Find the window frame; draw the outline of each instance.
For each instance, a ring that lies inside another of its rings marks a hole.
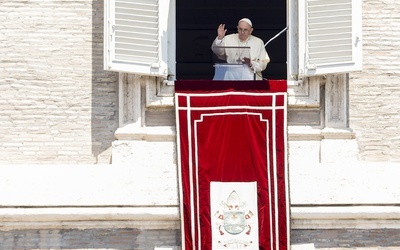
[[[158,55],[154,62],[150,63],[140,62],[130,62],[118,60],[115,57],[115,52],[116,48],[115,44],[116,16],[116,0],[104,0],[104,61],[103,65],[105,70],[143,75],[156,76],[167,78],[175,77],[175,0],[157,0],[158,9],[157,26],[158,30],[157,35],[157,41],[153,41],[158,44]],[[131,2],[143,3],[143,0],[131,0]]]
[[[307,67],[306,60],[308,56],[307,51],[307,45],[306,4],[310,1],[319,1],[317,0],[287,0],[287,22],[288,26],[287,35],[287,80],[292,81],[297,81],[305,77],[337,73],[343,73],[362,70],[362,43],[361,2],[357,0],[351,0],[352,5],[353,53],[353,61],[349,64],[337,64],[333,63],[315,67]],[[175,18],[176,4],[176,0],[159,0],[159,30],[158,34],[159,48],[159,62],[147,65],[141,64],[125,64],[120,62],[114,61],[112,56],[113,50],[113,28],[115,16],[115,0],[105,0],[104,21],[104,69],[106,70],[152,76],[160,76],[168,79],[172,83],[176,78],[176,22]],[[144,1],[142,0],[131,0],[134,1]]]

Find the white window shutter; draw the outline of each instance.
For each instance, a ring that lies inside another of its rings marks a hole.
[[[362,30],[361,17],[361,0],[299,0],[299,77],[356,71],[362,70],[362,38],[361,34]]]
[[[104,69],[106,70],[147,75],[164,76],[168,75],[168,34],[167,30],[168,26],[169,10],[170,5],[168,0],[105,0],[104,56]]]

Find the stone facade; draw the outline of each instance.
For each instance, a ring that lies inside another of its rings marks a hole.
[[[44,6],[34,1],[27,3],[16,1],[8,1],[2,5],[2,46],[0,51],[3,55],[1,71],[1,90],[3,94],[1,102],[2,136],[1,141],[0,162],[5,164],[33,162],[38,163],[66,163],[75,164],[111,162],[111,144],[114,140],[114,133],[118,127],[118,74],[102,70],[102,59],[103,47],[102,40],[103,12],[103,1],[74,1],[66,3],[55,2]],[[348,120],[350,128],[356,133],[360,159],[370,161],[399,161],[400,138],[396,135],[399,122],[397,103],[399,64],[398,42],[395,35],[398,26],[391,14],[398,4],[394,1],[363,2],[363,23],[364,71],[349,74],[349,113]]]
[[[363,71],[350,74],[349,94],[350,106],[349,110],[350,116],[350,126],[356,133],[360,151],[359,159],[365,161],[400,161],[400,138],[398,133],[400,120],[398,97],[400,94],[400,60],[400,53],[399,49],[400,43],[398,36],[400,32],[399,26],[400,22],[395,10],[399,7],[399,3],[394,0],[386,0],[384,1],[363,1]]]
[[[7,249],[109,248],[124,249],[153,249],[164,246],[171,250],[180,245],[180,231],[173,101],[171,87],[158,78],[103,71],[103,0],[62,1],[2,1],[0,13],[0,90],[2,94],[0,103],[0,190],[8,190],[0,193],[0,248]],[[362,72],[314,77],[289,88],[289,155],[292,210],[292,242],[298,244],[312,243],[319,249],[370,247],[374,249],[399,248],[398,211],[399,185],[395,178],[398,172],[396,162],[400,161],[400,138],[398,134],[400,118],[399,51],[399,19],[396,11],[400,6],[395,0],[377,1],[363,0],[363,39],[364,67]]]
[[[115,139],[113,134],[118,127],[118,73],[103,71],[103,1],[82,1],[47,2],[39,1],[3,1],[1,5],[0,18],[1,63],[0,72],[0,89],[2,96],[0,103],[0,120],[2,125],[0,129],[0,164],[42,163],[47,164],[51,163],[82,164],[111,163],[111,142]]]
[[[100,250],[104,249],[167,250],[176,250],[179,248],[167,247],[180,242],[180,232],[168,230],[140,230],[128,228],[120,229],[111,228],[109,229],[90,229],[80,230],[76,229],[46,230],[25,230],[0,232],[0,249],[95,249]],[[294,230],[291,232],[293,245],[307,245],[302,242],[315,242],[315,249],[324,250],[330,249],[341,250],[351,249],[362,250],[394,250],[399,249],[400,245],[399,236],[400,230],[387,229],[385,230],[356,230],[337,229],[333,230]],[[298,248],[292,247],[293,250]]]
[[[0,249],[99,249],[121,249],[152,250],[156,249],[163,250],[178,250],[171,247],[166,248],[161,246],[171,246],[180,241],[180,234],[178,231],[164,230],[141,230],[129,228],[123,229],[110,228],[108,229],[95,229],[73,230],[69,229],[53,230],[25,230],[0,232]]]

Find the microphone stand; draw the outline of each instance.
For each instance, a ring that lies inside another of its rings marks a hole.
[[[286,27],[282,30],[268,41],[265,43],[264,47],[266,47],[271,41],[275,39],[288,29],[288,27]]]
[[[265,47],[272,41],[278,37],[289,28],[287,27],[286,27],[278,33],[273,37],[265,43],[264,47]],[[253,79],[256,80],[256,66],[255,68],[253,64],[253,71],[254,75]]]

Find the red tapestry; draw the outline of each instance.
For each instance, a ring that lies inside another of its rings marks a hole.
[[[270,81],[176,81],[175,88],[179,176],[182,229],[182,249],[265,249],[284,250],[289,249],[289,206],[288,197],[286,132],[287,120],[287,88],[286,81],[280,80]]]

